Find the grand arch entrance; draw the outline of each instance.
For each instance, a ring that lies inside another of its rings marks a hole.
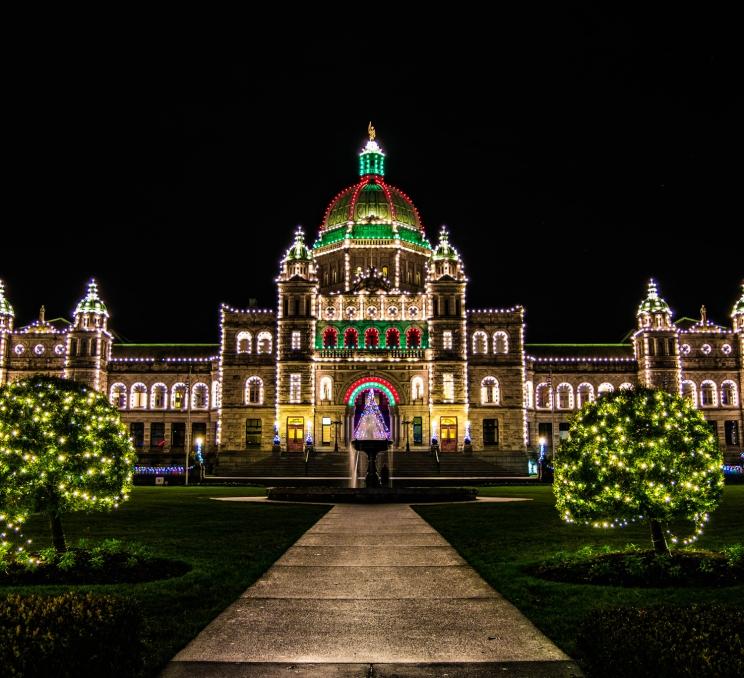
[[[397,444],[399,437],[400,418],[398,413],[399,395],[396,388],[388,381],[380,377],[365,377],[357,380],[348,388],[344,397],[344,401],[347,405],[345,421],[345,430],[347,443],[351,441],[365,409],[365,403],[371,391],[382,419],[393,443]]]

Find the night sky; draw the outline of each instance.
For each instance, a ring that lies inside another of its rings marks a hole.
[[[741,196],[742,164],[741,56],[736,43],[721,32],[734,27],[726,18],[678,27],[668,23],[635,22],[590,13],[489,28],[487,41],[474,35],[467,52],[436,36],[421,48],[379,49],[379,57],[367,58],[350,49],[313,46],[291,58],[280,48],[221,59],[169,54],[91,53],[74,47],[42,64],[13,107],[14,133],[22,148],[9,160],[14,174],[6,188],[20,218],[9,222],[0,255],[0,272],[20,325],[33,319],[45,303],[48,317],[69,316],[89,277],[97,277],[118,337],[131,341],[217,341],[219,302],[245,307],[253,297],[262,306],[276,306],[275,276],[296,224],[303,225],[313,241],[329,199],[357,179],[357,157],[371,119],[386,154],[386,178],[413,198],[432,242],[444,222],[464,260],[469,280],[468,307],[526,306],[529,342],[620,341],[631,328],[648,276],[654,276],[676,316],[697,316],[704,302],[713,321],[726,323],[744,276]]]

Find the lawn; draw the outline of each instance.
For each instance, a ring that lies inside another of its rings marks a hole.
[[[81,537],[101,538],[112,537],[146,544],[158,556],[185,561],[191,565],[192,571],[181,577],[139,584],[69,586],[0,587],[0,596],[12,593],[31,593],[56,594],[68,590],[89,591],[135,597],[145,619],[151,672],[154,676],[171,657],[264,572],[305,531],[327,511],[327,507],[311,505],[274,505],[213,501],[209,497],[259,495],[265,494],[265,488],[136,487],[129,502],[111,514],[69,514],[64,523],[69,543]],[[34,516],[24,530],[38,548],[50,545],[47,526],[41,516]]]
[[[570,655],[574,653],[577,626],[589,611],[600,606],[627,605],[644,605],[658,603],[687,604],[695,602],[712,602],[729,603],[744,600],[744,585],[720,588],[651,589],[555,583],[531,576],[524,571],[525,566],[538,562],[560,550],[573,551],[587,545],[600,546],[606,544],[619,547],[631,543],[650,549],[650,535],[647,527],[632,527],[615,530],[601,530],[564,524],[556,513],[551,486],[532,487],[480,487],[483,496],[527,497],[533,501],[501,504],[418,506],[414,509],[444,536],[475,569],[498,591],[513,603],[549,637]],[[719,509],[711,515],[711,520],[697,546],[714,550],[735,543],[744,543],[744,486],[727,486]]]

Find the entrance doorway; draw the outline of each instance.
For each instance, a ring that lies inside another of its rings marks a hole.
[[[331,442],[331,430],[332,422],[330,417],[322,417],[322,439],[321,441],[323,446],[330,446]]]
[[[457,417],[441,417],[440,420],[441,442],[441,447],[442,451],[457,451]]]
[[[287,417],[287,452],[302,452],[304,445],[304,417]]]

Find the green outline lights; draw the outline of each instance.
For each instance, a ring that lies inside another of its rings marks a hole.
[[[369,140],[366,144],[363,150],[359,155],[359,176],[372,175],[384,176],[385,172],[384,164],[385,158],[385,154],[377,142],[373,140]]]

